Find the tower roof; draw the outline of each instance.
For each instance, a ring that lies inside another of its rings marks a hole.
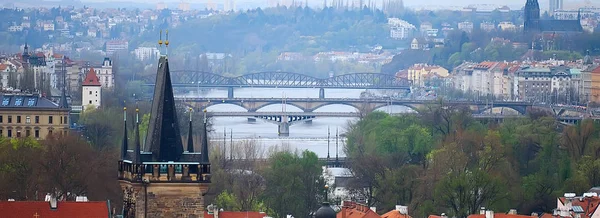
[[[82,83],[83,86],[101,86],[101,84],[99,81],[99,79],[96,74],[94,69],[92,68],[91,67],[89,71],[87,74],[85,79]]]
[[[180,133],[172,87],[168,61],[167,57],[162,56],[159,61],[152,105],[151,116],[146,139],[146,151],[152,152],[152,161],[179,161],[183,151],[183,145]]]

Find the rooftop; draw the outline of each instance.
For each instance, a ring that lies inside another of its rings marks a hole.
[[[50,109],[60,109],[59,105],[55,103],[48,99],[35,95],[29,94],[31,95],[22,94],[18,95],[6,94],[0,94],[0,98],[2,101],[0,105],[0,109],[9,108],[21,108]]]
[[[52,209],[49,202],[41,201],[0,201],[0,214],[7,217],[14,218],[29,218],[33,217],[48,218],[81,217],[94,218],[109,218],[109,208],[107,202],[57,202],[56,208]]]

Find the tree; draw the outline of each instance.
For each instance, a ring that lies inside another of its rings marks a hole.
[[[578,160],[582,156],[589,150],[592,145],[592,140],[595,129],[594,124],[592,120],[587,119],[576,125],[566,127],[562,134],[563,144],[567,148],[571,156],[574,160]]]
[[[305,151],[300,154],[296,154],[288,152],[278,152],[273,154],[269,159],[269,163],[270,167],[264,172],[267,188],[263,195],[266,205],[274,211],[274,217],[282,217],[289,214],[295,217],[307,217],[319,207],[319,202],[323,200],[324,190],[324,181],[321,175],[321,166],[315,153],[309,151]]]
[[[503,187],[499,180],[481,171],[476,170],[474,171],[469,171],[454,173],[447,176],[438,183],[435,188],[435,194],[440,203],[451,210],[451,214],[457,217],[465,218],[469,215],[474,214],[483,206],[485,206],[493,208],[494,203],[495,203],[501,199],[507,197]]]

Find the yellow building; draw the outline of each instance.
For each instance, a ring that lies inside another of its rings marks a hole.
[[[438,66],[432,66],[421,64],[416,64],[408,69],[408,80],[412,82],[412,86],[419,87],[424,87],[425,85],[425,78],[429,76],[436,75],[437,75],[437,77],[445,78],[449,76],[449,71],[446,69],[442,67]]]
[[[66,134],[69,128],[69,107],[62,107],[55,103],[47,99],[34,95],[22,95],[0,94],[0,98],[2,101],[0,105],[0,135],[3,137],[13,138],[20,137],[32,137],[36,139],[44,139],[50,134]]]
[[[600,103],[600,67],[598,67],[591,71],[591,92],[590,101],[596,103]]]

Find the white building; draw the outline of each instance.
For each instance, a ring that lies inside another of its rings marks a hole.
[[[55,26],[54,23],[48,22],[47,22],[43,24],[43,30],[46,31],[53,31],[55,30]]]
[[[111,40],[106,42],[106,52],[109,56],[113,54],[114,52],[122,50],[128,51],[128,41],[124,40]]]
[[[101,106],[102,90],[102,86],[96,74],[96,71],[91,67],[89,71],[86,76],[86,77],[82,83],[82,105],[84,110],[89,107],[97,108]]]
[[[11,32],[21,32],[23,29],[24,28],[20,25],[11,25],[13,26],[9,26],[8,31]]]
[[[482,22],[480,25],[480,29],[486,32],[490,32],[494,30],[495,30],[496,27],[494,23],[488,22]]]
[[[102,66],[99,66],[101,67],[95,69],[98,78],[103,88],[108,89],[109,89],[113,88],[114,84],[114,76],[112,67],[113,67],[111,59],[107,57],[103,60]]]
[[[140,48],[136,48],[133,52],[135,56],[137,59],[142,61],[149,60],[153,60],[158,58],[159,56],[160,58],[160,52],[157,48],[153,47],[138,47]]]
[[[515,31],[517,30],[517,26],[515,25],[511,22],[501,22],[498,24],[498,28],[502,30],[503,31]]]
[[[406,21],[396,18],[388,18],[388,24],[390,28],[390,37],[394,39],[406,39],[412,36],[414,31],[416,30],[415,26],[411,24]]]
[[[466,32],[471,33],[473,31],[474,27],[473,23],[468,21],[464,21],[466,22],[462,22],[458,23],[458,29]]]

